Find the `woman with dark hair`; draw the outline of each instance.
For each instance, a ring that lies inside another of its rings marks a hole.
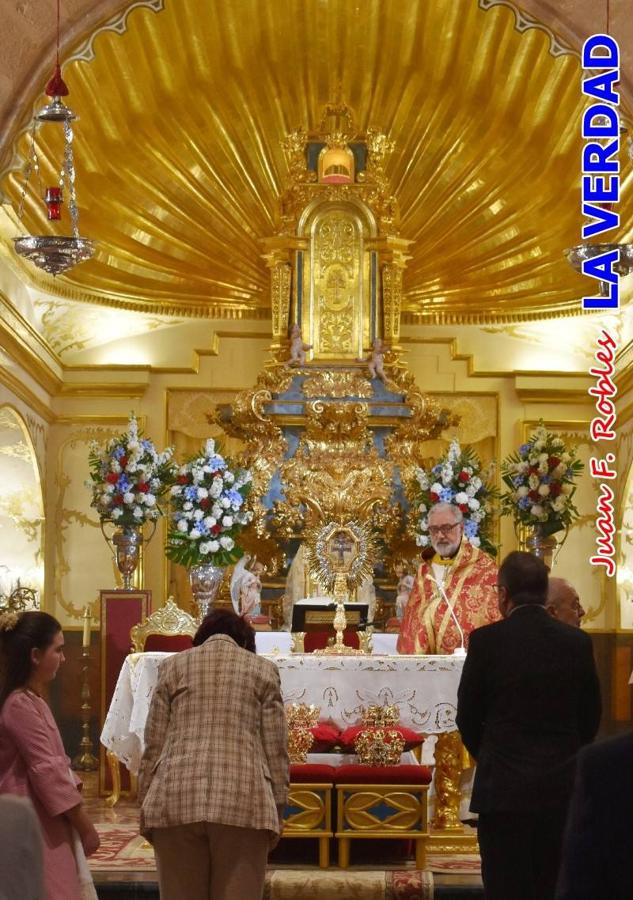
[[[74,845],[73,828],[79,837],[85,854],[90,855],[100,846],[97,832],[86,816],[59,732],[49,708],[42,695],[64,660],[64,637],[59,622],[49,614],[37,611],[0,613],[0,793],[29,797],[38,815],[44,843],[44,879],[46,900],[80,900],[81,891]]]
[[[286,725],[278,670],[272,662],[255,655],[255,634],[250,624],[231,610],[217,609],[205,617],[194,638],[194,648],[169,656],[161,665],[145,728],[145,749],[139,775],[139,796],[142,802],[141,831],[154,845],[162,900],[236,900],[241,897],[256,900],[262,897],[267,856],[279,839],[288,786],[288,763]]]

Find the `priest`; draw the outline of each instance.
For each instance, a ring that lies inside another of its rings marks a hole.
[[[447,503],[436,503],[429,512],[429,533],[432,546],[424,552],[402,621],[397,646],[399,652],[405,654],[448,654],[463,646],[467,648],[469,635],[474,629],[500,619],[496,593],[497,577],[497,566],[491,557],[470,543],[464,535],[463,516],[458,506]]]

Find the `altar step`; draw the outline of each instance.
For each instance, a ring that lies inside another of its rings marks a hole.
[[[421,887],[419,880],[408,883],[390,884],[388,896],[396,900],[475,900],[481,900],[484,896],[480,880],[470,876],[449,875],[424,873],[427,884]],[[377,897],[374,879],[366,877],[372,873],[364,870],[340,872],[318,870],[314,873],[317,893],[306,893],[305,889],[296,895],[308,900],[362,900],[363,894],[359,890],[361,880],[367,884],[367,896]],[[123,872],[117,880],[103,882],[96,876],[95,881],[99,900],[159,900],[158,884],[150,880],[136,881],[125,881]],[[296,869],[285,872],[275,872],[274,885],[268,880],[264,900],[277,900],[278,895],[288,897],[286,881],[296,880],[298,873]],[[373,875],[393,875],[392,871]],[[345,890],[345,885],[349,886],[349,894]]]

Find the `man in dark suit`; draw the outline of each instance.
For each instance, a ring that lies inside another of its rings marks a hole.
[[[573,790],[564,842],[557,900],[595,900],[600,897],[616,900],[630,900],[633,896],[633,868],[631,864],[631,836],[630,819],[633,800],[633,732],[584,749],[579,755],[575,786]]]
[[[490,900],[551,900],[554,896],[566,813],[573,780],[575,756],[579,748],[593,739],[599,724],[601,708],[599,687],[589,635],[552,618],[545,609],[549,572],[540,558],[516,551],[509,554],[498,571],[498,601],[503,620],[473,631],[458,693],[457,724],[466,747],[477,761],[471,809],[479,814],[478,830],[485,895]]]

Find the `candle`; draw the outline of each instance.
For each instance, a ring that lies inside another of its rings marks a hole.
[[[90,607],[86,605],[84,612],[83,638],[82,645],[85,648],[90,646],[91,638],[91,620]]]

